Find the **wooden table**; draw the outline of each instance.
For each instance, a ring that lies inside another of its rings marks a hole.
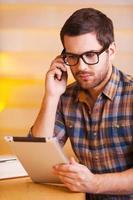
[[[77,193],[71,192],[66,188],[62,185],[58,186],[59,185],[55,185],[41,184],[33,183],[29,177],[24,177],[26,178],[22,178],[10,179],[0,180],[0,200],[85,200],[85,194],[83,193]]]

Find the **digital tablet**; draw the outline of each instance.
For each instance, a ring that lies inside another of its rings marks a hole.
[[[57,164],[64,163],[68,163],[69,161],[65,154],[64,154],[63,150],[58,141],[56,137],[54,137],[50,139],[33,137],[20,137],[6,136],[5,139],[10,145],[13,150],[15,154],[18,158],[26,171],[31,178],[34,182],[45,183],[60,183],[60,182],[59,178],[52,173],[52,168]]]

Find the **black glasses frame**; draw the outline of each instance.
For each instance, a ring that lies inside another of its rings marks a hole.
[[[100,54],[101,54],[108,49],[109,45],[108,45],[104,47],[99,51],[87,51],[81,54],[77,54],[66,52],[66,51],[64,48],[61,54],[61,58],[62,57],[65,64],[69,66],[74,66],[78,64],[80,57],[84,62],[85,64],[90,65],[94,65],[98,63],[99,62],[99,58]],[[83,56],[88,53],[95,53],[97,56],[97,62],[93,63],[90,63],[86,62]],[[66,59],[66,55],[76,56],[77,58],[77,62],[76,63],[72,65],[67,63],[65,59]]]

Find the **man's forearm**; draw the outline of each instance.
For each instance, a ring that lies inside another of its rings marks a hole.
[[[115,173],[102,174],[96,175],[97,186],[97,190],[96,193],[101,194],[133,194],[133,169],[130,169],[123,172]]]
[[[54,126],[55,122],[55,117],[58,103],[59,99],[58,97],[49,97],[45,96],[42,103],[40,111],[36,120],[33,126],[32,131],[32,135],[36,137],[52,137],[53,135]]]

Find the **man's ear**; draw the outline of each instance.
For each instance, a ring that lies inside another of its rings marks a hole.
[[[116,46],[115,42],[112,42],[109,47],[109,55],[111,60],[113,60],[115,56],[116,52]]]

